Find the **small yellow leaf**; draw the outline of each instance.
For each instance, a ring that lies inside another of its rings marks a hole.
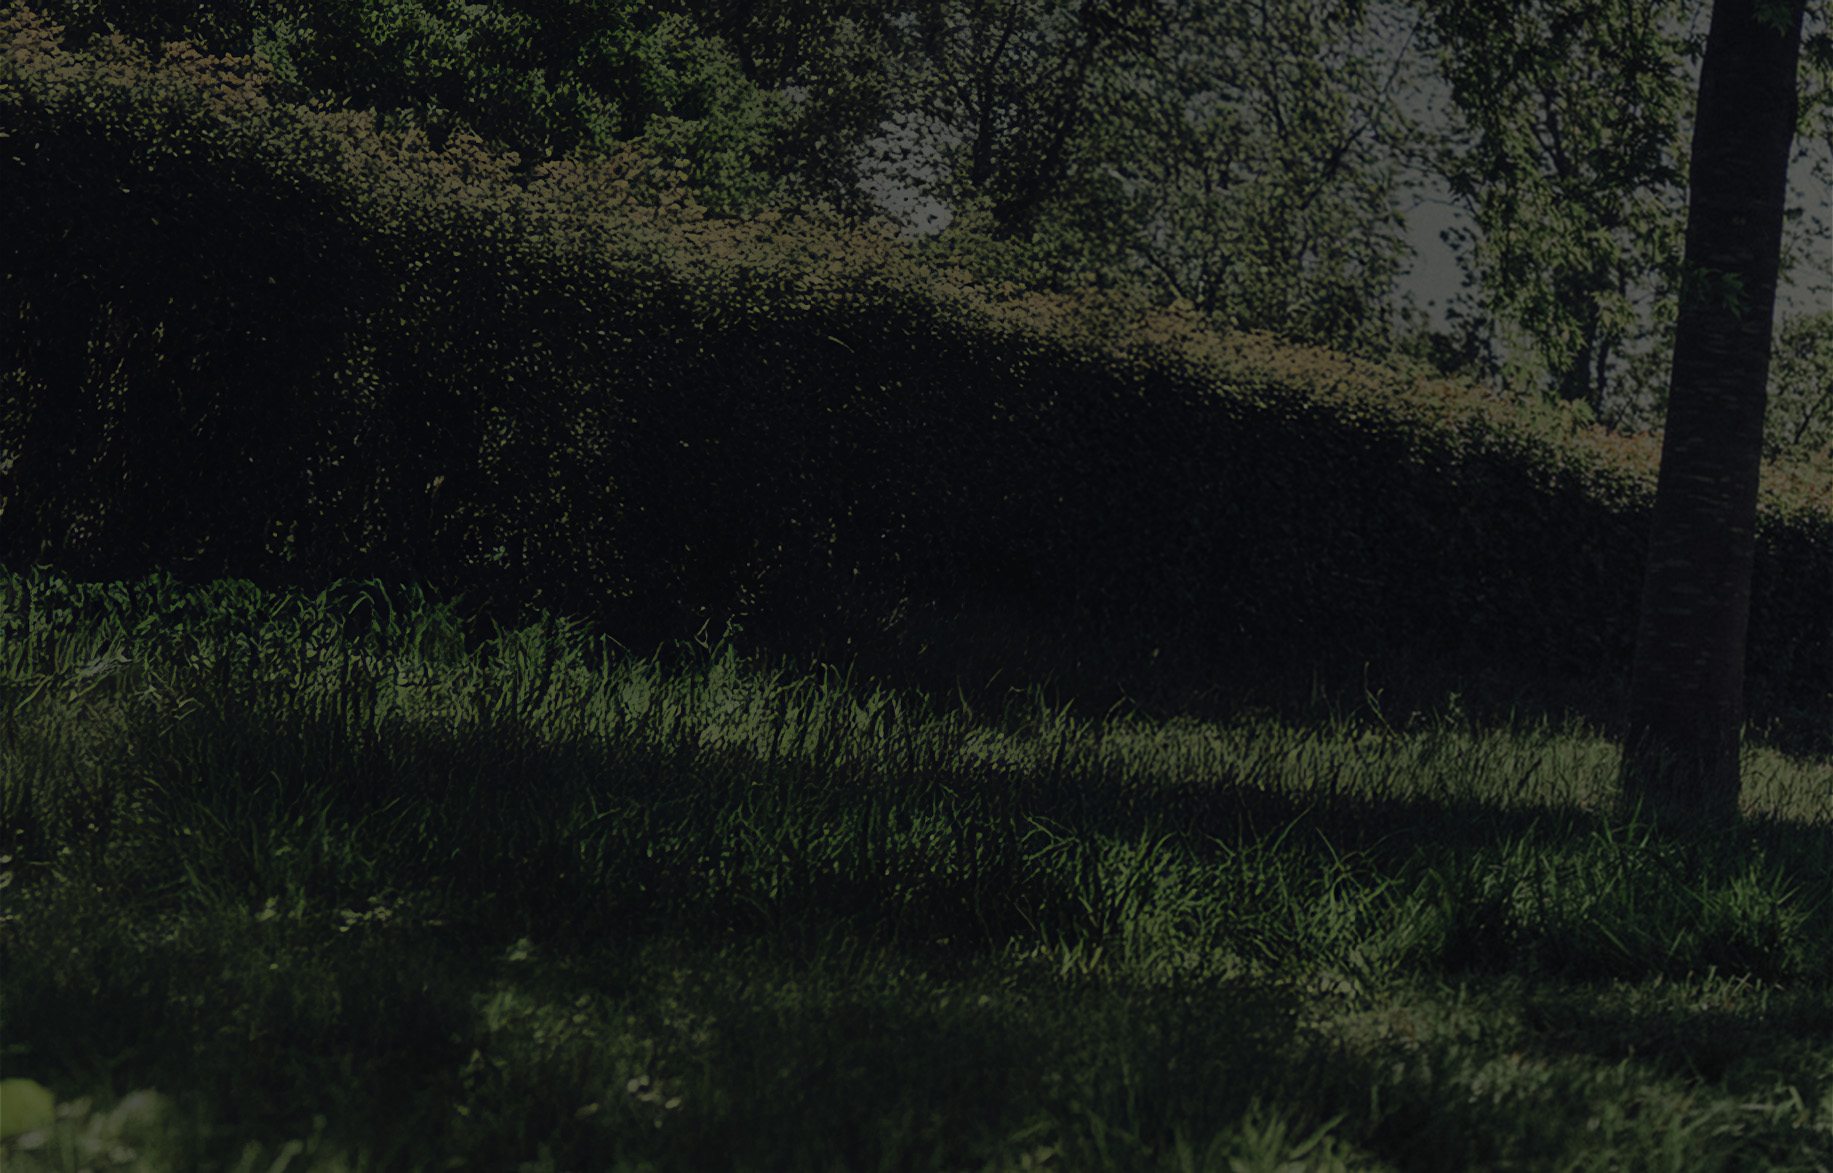
[[[0,1139],[7,1139],[24,1133],[48,1129],[55,1123],[55,1098],[49,1090],[31,1080],[15,1078],[0,1081]]]

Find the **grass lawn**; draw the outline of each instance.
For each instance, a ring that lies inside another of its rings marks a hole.
[[[154,583],[81,607],[47,575],[0,575],[0,951],[0,1078],[0,1140],[6,1170],[1212,1170],[1729,1170],[1833,1168],[1833,855],[1822,818],[1833,768],[1748,748],[1743,824],[1677,839],[1612,813],[1616,747],[1583,720],[1486,725],[1451,709],[1388,722],[1369,706],[1331,719],[1256,712],[1225,721],[1079,715],[1024,694],[998,715],[742,659],[721,644],[646,662],[583,641],[564,623],[501,634],[470,655],[450,613],[430,608],[355,639],[318,603],[225,583],[197,595]]]

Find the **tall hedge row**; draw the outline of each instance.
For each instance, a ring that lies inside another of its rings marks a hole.
[[[969,629],[1038,672],[1078,658],[1114,670],[1162,657],[1191,665],[1350,662],[1404,648],[1563,674],[1618,673],[1627,665],[1658,442],[1615,436],[1561,412],[1257,336],[1216,334],[1190,313],[1109,294],[1051,295],[923,265],[880,224],[852,225],[818,207],[713,219],[684,192],[684,174],[635,151],[605,161],[523,164],[457,134],[435,151],[416,132],[378,134],[373,113],[286,105],[264,95],[265,65],[170,45],[158,60],[115,37],[75,52],[18,0],[0,21],[0,222],[5,224],[0,436],[0,556],[108,580],[165,568],[194,580],[234,575],[277,586],[377,576],[486,600],[493,615],[536,604],[584,616],[636,647],[737,617],[760,645],[897,660]],[[1833,692],[1833,503],[1825,470],[1789,465],[1766,475],[1751,650],[1755,686],[1811,704]]]

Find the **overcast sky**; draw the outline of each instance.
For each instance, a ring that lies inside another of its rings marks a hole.
[[[1786,228],[1787,238],[1803,258],[1779,291],[1778,312],[1780,316],[1833,311],[1833,164],[1826,139],[1797,142],[1798,157],[1791,168],[1789,206],[1802,208],[1806,215]],[[1423,187],[1399,193],[1396,205],[1407,223],[1407,237],[1415,253],[1411,272],[1400,278],[1399,291],[1411,294],[1436,327],[1444,325],[1446,307],[1461,291],[1462,275],[1450,247],[1440,239],[1447,228],[1475,229],[1473,220],[1452,201],[1448,189],[1434,176],[1410,173]],[[1416,20],[1408,4],[1371,3],[1368,43],[1384,65],[1400,57],[1410,76],[1421,77],[1422,85],[1400,102],[1408,116],[1430,126],[1442,126],[1451,106],[1448,88],[1416,43],[1408,44],[1407,34]],[[881,176],[863,184],[887,212],[917,231],[940,232],[951,218],[947,207]],[[913,120],[905,128],[886,123],[887,134],[869,145],[876,156],[915,150],[920,156],[961,138],[963,130]],[[1695,19],[1702,34],[1709,15],[1709,4],[1700,0]],[[1683,61],[1691,86],[1697,85],[1697,65]],[[1820,29],[1811,5],[1805,34]]]

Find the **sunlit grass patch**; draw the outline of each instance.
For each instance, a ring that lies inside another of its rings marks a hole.
[[[0,1077],[34,1079],[68,1109],[40,1145],[9,1136],[8,1167],[81,1168],[78,1137],[104,1133],[146,1167],[483,1168],[1412,1169],[1732,1166],[1755,1159],[1806,1170],[1833,1142],[1827,1047],[1830,863],[1815,813],[1826,766],[1751,747],[1745,824],[1706,837],[1666,838],[1613,812],[1615,750],[1606,732],[1580,719],[1483,722],[1452,706],[1402,715],[1371,694],[1356,711],[1321,718],[1258,710],[1210,720],[1081,714],[1029,692],[996,714],[741,656],[711,640],[666,665],[585,643],[560,622],[503,634],[471,650],[436,610],[395,613],[358,639],[320,609],[229,587],[195,600],[145,583],[109,607],[73,604],[40,576],[28,635],[16,576],[1,599],[4,823]]]

